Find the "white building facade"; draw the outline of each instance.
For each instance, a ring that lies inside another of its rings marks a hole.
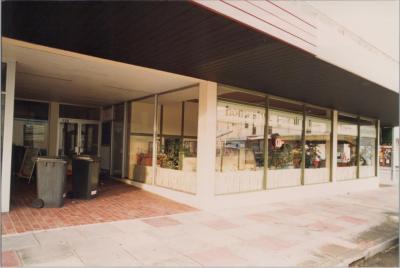
[[[169,18],[171,12],[176,12],[176,21],[192,18],[197,30],[182,26],[173,34],[152,33],[151,23],[136,15],[143,27],[115,30],[115,22],[107,24],[104,40],[83,45],[75,39],[79,33],[65,29],[66,37],[55,38],[59,30],[37,22],[36,28],[43,34],[30,34],[26,25],[41,12],[17,19],[33,7],[23,3],[5,5],[5,31],[2,38],[3,64],[6,74],[2,91],[2,115],[4,119],[2,153],[2,211],[9,211],[13,169],[11,162],[14,146],[40,148],[46,155],[71,158],[81,154],[101,156],[102,168],[112,178],[199,208],[211,209],[327,195],[376,188],[379,183],[379,138],[381,125],[398,126],[398,62],[331,19],[306,2],[294,1],[195,1],[188,3],[131,3],[107,4],[104,9],[158,10],[159,24],[165,16],[164,27],[178,27]],[[62,6],[46,3],[42,10],[62,14],[64,20],[73,19],[62,12]],[[91,5],[74,3],[71,9],[78,13]],[[138,43],[128,39],[129,33],[137,33]],[[177,32],[188,30],[187,37],[179,37]],[[35,138],[30,140],[26,129],[31,129]],[[58,16],[54,15],[52,25],[60,23]],[[95,32],[89,22],[85,22],[89,30]],[[363,96],[357,101],[353,96]],[[238,43],[229,42],[228,37]]]

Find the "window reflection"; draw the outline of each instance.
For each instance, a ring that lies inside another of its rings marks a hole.
[[[289,113],[280,111],[270,110],[269,119],[269,142],[268,165],[270,169],[280,169],[293,168],[297,169],[301,168],[301,157],[302,151],[301,147],[302,123],[302,115]]]
[[[239,192],[246,192],[262,189],[264,169],[264,141],[265,119],[265,96],[232,90],[224,88],[219,88],[218,93],[219,100],[217,105],[216,170],[216,194]]]
[[[350,116],[339,115],[338,122],[337,150],[337,179],[340,180],[353,179],[357,177],[357,145],[358,129],[357,118],[349,117]]]
[[[130,130],[131,134],[129,140],[129,164],[128,177],[136,181],[146,183],[151,183],[153,177],[152,160],[153,134],[154,108],[154,97],[150,97],[142,100],[132,102],[130,106],[131,107],[130,122]]]
[[[375,165],[376,167],[375,158],[376,134],[376,129],[374,121],[364,120],[360,120],[360,177],[370,177],[375,175]]]
[[[159,124],[158,128],[157,147],[157,167],[155,184],[172,189],[190,193],[196,193],[197,147],[198,106],[198,88],[197,86],[173,92],[159,95],[158,100],[158,120]]]
[[[274,188],[300,185],[301,181],[302,138],[303,117],[302,112],[303,108],[302,105],[271,99],[270,103],[268,131],[268,167],[267,188]]]
[[[217,171],[223,171],[252,170],[257,170],[264,167],[263,151],[264,141],[265,109],[243,105],[224,102],[219,102],[217,110],[218,115],[217,132],[217,155],[219,166],[217,163]]]
[[[327,110],[319,109],[313,108],[315,109],[307,109],[305,137],[305,174],[304,172],[305,180],[305,184],[318,183],[329,181],[330,157],[330,146],[331,124],[330,116]]]

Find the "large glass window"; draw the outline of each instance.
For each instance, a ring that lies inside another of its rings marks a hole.
[[[48,111],[49,107],[48,103],[19,100],[16,100],[14,107],[13,141],[14,147],[28,147],[40,149],[42,155],[47,155],[48,145]]]
[[[5,92],[6,84],[6,76],[7,68],[7,64],[2,62],[1,65],[1,91],[4,92]]]
[[[342,180],[353,179],[357,177],[357,151],[358,129],[358,122],[357,118],[349,116],[339,114],[338,118],[337,139],[337,167],[336,174],[337,180]]]
[[[112,127],[112,170],[111,172],[113,176],[118,177],[122,176],[123,161],[124,131],[124,116],[125,106],[122,102],[122,104],[114,105],[114,111]]]
[[[219,88],[218,92],[217,117],[217,136],[216,169],[216,194],[253,191],[262,189],[263,185],[264,165],[264,140],[265,118],[265,96],[236,91],[223,88]]]
[[[159,124],[157,134],[157,142],[158,146],[157,157],[157,167],[155,184],[176,190],[192,193],[196,193],[196,180],[197,176],[196,172],[197,160],[197,137],[198,115],[198,86],[165,94],[158,95],[158,120]]]
[[[330,148],[331,122],[329,110],[307,107],[306,111],[305,138],[305,160],[304,183],[307,184],[328,182],[330,178]]]
[[[152,160],[153,140],[154,104],[154,97],[150,97],[145,99],[131,102],[130,108],[131,106],[130,117],[129,152],[128,177],[136,181],[146,183],[151,183],[153,178]]]
[[[302,141],[303,109],[302,105],[271,99],[269,104],[270,108],[269,112],[268,137],[268,165],[267,188],[274,188],[301,185],[301,170],[302,148]]]
[[[376,156],[375,149],[376,151],[376,132],[377,134],[375,123],[374,121],[361,119],[360,122],[360,166],[359,177],[370,177],[375,176]]]

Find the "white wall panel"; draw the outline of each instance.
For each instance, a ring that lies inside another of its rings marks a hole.
[[[396,92],[399,92],[399,63],[391,57],[361,38],[355,33],[348,31],[346,25],[341,25],[321,12],[313,6],[303,1],[209,1],[194,0],[199,4],[250,27],[308,52],[323,60]],[[354,13],[355,21],[358,14]],[[374,19],[373,13],[370,20]]]

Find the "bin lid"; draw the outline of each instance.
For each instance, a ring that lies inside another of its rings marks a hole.
[[[80,160],[92,162],[95,160],[88,156],[77,156],[79,157],[75,157],[74,160]]]
[[[60,158],[54,157],[45,156],[41,156],[36,158],[36,161],[53,162],[58,162],[65,163],[68,162]]]

